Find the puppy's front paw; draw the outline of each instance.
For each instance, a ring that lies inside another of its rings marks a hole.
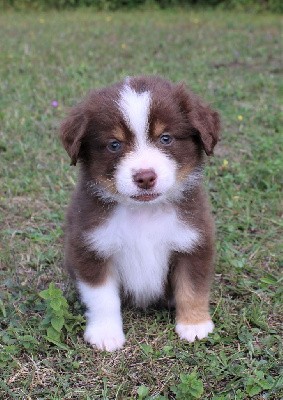
[[[176,331],[180,338],[188,341],[189,342],[194,342],[196,338],[197,339],[202,339],[208,336],[208,334],[213,332],[214,326],[213,322],[209,319],[208,321],[196,324],[187,324],[177,323],[176,327]]]
[[[97,323],[91,323],[87,325],[84,335],[84,340],[92,345],[96,347],[100,350],[105,350],[111,352],[122,348],[125,342],[125,336],[121,327],[116,325],[111,325],[111,323],[105,325],[101,325]]]

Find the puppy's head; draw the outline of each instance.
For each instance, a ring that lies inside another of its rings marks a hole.
[[[77,161],[81,161],[83,176],[92,191],[106,199],[121,201],[129,201],[137,203],[154,202],[178,197],[187,186],[194,183],[203,160],[203,152],[210,156],[219,137],[220,123],[218,114],[181,84],[175,85],[159,77],[134,77],[107,88],[90,92],[89,96],[80,104],[72,109],[69,115],[61,126],[61,137],[63,144],[71,159],[71,164],[75,165]]]

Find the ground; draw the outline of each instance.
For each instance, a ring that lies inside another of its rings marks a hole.
[[[2,325],[0,362],[2,377],[0,381],[0,399],[215,399],[281,399],[283,382],[279,368],[282,357],[282,308],[282,278],[279,273],[283,258],[280,246],[282,235],[282,207],[281,200],[283,135],[280,126],[279,86],[280,78],[280,17],[273,15],[251,15],[206,11],[146,11],[122,13],[96,13],[90,9],[72,12],[24,13],[1,13],[0,18],[1,51],[0,56],[0,162],[1,288],[0,313]],[[73,285],[61,268],[63,248],[63,224],[65,208],[76,178],[76,168],[69,166],[69,161],[57,137],[57,126],[69,107],[81,99],[89,89],[106,85],[126,76],[140,74],[161,74],[174,81],[183,81],[220,111],[222,118],[222,140],[213,157],[207,161],[206,182],[216,220],[218,253],[211,305],[211,310],[216,327],[215,331],[207,340],[188,344],[179,340],[174,332],[174,316],[163,310],[140,311],[124,309],[124,317],[127,342],[123,350],[113,354],[99,353],[83,343],[82,336],[84,323],[83,310],[76,297]]]

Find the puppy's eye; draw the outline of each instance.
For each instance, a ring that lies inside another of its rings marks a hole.
[[[121,147],[122,147],[122,143],[119,141],[117,140],[113,140],[108,143],[107,148],[109,151],[114,153],[120,151]]]
[[[168,134],[164,134],[162,135],[161,135],[159,139],[161,143],[161,144],[166,145],[170,145],[172,143],[173,139],[173,137]]]

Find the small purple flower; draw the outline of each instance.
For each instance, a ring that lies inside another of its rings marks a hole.
[[[51,102],[52,107],[57,108],[58,106],[58,101],[54,100]]]

